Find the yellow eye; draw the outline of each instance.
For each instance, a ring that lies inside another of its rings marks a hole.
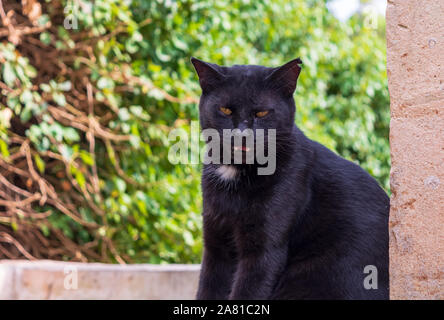
[[[226,115],[231,115],[232,113],[231,109],[223,107],[218,108]]]
[[[259,117],[260,118],[265,116],[270,112],[268,111],[261,111],[256,113],[256,117]]]

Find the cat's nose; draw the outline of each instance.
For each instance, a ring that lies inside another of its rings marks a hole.
[[[245,121],[241,122],[238,124],[238,129],[241,131],[245,131],[243,130],[247,129],[248,125],[247,127],[247,122],[243,122]]]
[[[251,130],[249,130],[248,125],[248,121],[243,121],[238,124],[238,127],[236,131],[236,135],[245,136],[249,136],[251,134]]]

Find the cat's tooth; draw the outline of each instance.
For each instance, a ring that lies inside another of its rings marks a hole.
[[[251,151],[250,150],[250,148],[246,147],[245,150],[247,152]]]

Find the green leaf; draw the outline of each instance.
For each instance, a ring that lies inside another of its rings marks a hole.
[[[43,26],[47,24],[50,20],[48,15],[46,14],[42,14],[38,19],[37,21],[40,26]]]
[[[102,77],[98,80],[97,85],[97,86],[99,89],[103,89],[107,88],[110,89],[114,88],[114,84],[113,80],[108,78]]]
[[[31,91],[29,90],[24,90],[20,97],[20,101],[25,104],[26,104],[32,101],[33,100],[33,96]]]
[[[39,171],[42,175],[45,171],[45,163],[37,153],[35,154],[34,155],[34,160]]]
[[[66,100],[64,94],[57,92],[53,94],[53,98],[54,102],[56,102],[59,106],[63,106],[62,107],[66,105]]]
[[[127,186],[126,185],[125,181],[119,178],[116,178],[115,180],[115,184],[117,188],[117,189],[120,193],[124,193],[126,189]]]
[[[43,224],[42,225],[41,223],[40,228],[44,236],[47,237],[50,235],[50,231],[48,227],[49,226],[47,226]]]
[[[61,148],[61,153],[64,158],[69,161],[72,157],[73,155],[73,151],[71,147],[64,145],[62,145]]]
[[[69,142],[76,142],[80,140],[80,137],[76,129],[68,127],[63,129],[63,135],[65,139]]]
[[[0,151],[3,157],[8,158],[10,155],[8,147],[8,144],[2,139],[0,139]]]
[[[129,113],[127,108],[123,108],[119,109],[118,117],[119,115],[120,120],[124,121],[128,121],[129,120],[131,116],[130,117],[130,113]]]
[[[10,87],[14,87],[15,81],[17,78],[16,74],[10,62],[5,62],[3,66],[3,78],[6,84]]]
[[[42,32],[44,33],[41,33],[39,37],[41,42],[45,44],[45,45],[49,45],[51,42],[51,37],[50,33],[46,32]]]
[[[75,178],[80,187],[80,188],[85,189],[86,184],[86,180],[84,175],[78,170],[77,170],[75,174]]]
[[[64,91],[70,91],[72,86],[71,81],[68,80],[68,81],[63,82],[58,84],[58,86],[59,90]]]
[[[40,85],[40,89],[45,92],[47,92],[47,93],[51,91],[51,89],[50,85],[43,83],[41,84]]]
[[[24,123],[28,122],[31,118],[32,116],[32,112],[31,108],[27,107],[25,108],[24,108],[20,114],[20,119],[22,123]]]
[[[93,157],[89,152],[82,150],[81,149],[79,156],[80,154],[80,157],[83,161],[86,164],[90,166],[94,165],[94,161]]]

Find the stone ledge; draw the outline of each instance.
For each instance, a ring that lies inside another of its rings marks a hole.
[[[200,265],[150,265],[146,264],[130,265],[115,265],[96,263],[87,263],[65,262],[44,260],[36,261],[8,260],[0,260],[0,299],[92,299],[134,299],[138,300],[149,299],[194,299],[197,288]]]

